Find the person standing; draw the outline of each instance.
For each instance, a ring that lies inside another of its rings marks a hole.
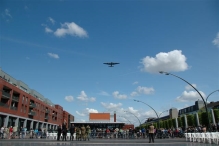
[[[70,131],[70,141],[73,141],[74,139],[75,128],[74,124],[71,124]]]
[[[81,130],[81,136],[82,140],[85,140],[86,141],[85,135],[86,133],[86,127],[85,129],[84,125],[82,125]]]
[[[152,122],[151,125],[149,127],[149,143],[151,143],[151,140],[154,144],[154,127]]]
[[[57,135],[57,141],[61,140],[60,139],[61,134],[62,130],[60,125],[59,124],[57,131],[58,132]]]
[[[86,135],[89,142],[91,131],[91,129],[89,125],[87,125],[86,128]]]
[[[64,141],[66,141],[67,131],[67,124],[65,119],[64,122],[62,125],[62,135],[63,133],[62,141],[66,140]]]

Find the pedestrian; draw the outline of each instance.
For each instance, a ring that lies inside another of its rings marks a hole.
[[[71,126],[69,130],[70,132],[70,141],[73,141],[74,139],[75,128],[74,124],[71,124]]]
[[[12,126],[10,126],[9,131],[9,139],[11,139],[12,138],[13,130]]]
[[[151,143],[151,140],[154,144],[154,127],[152,122],[151,125],[149,127],[149,143]]]
[[[86,128],[86,135],[89,142],[91,131],[91,129],[89,125],[87,125]]]
[[[57,131],[58,132],[57,135],[57,141],[61,140],[60,139],[61,134],[62,130],[60,125],[59,124]]]
[[[62,137],[62,141],[66,140],[64,141],[66,141],[67,131],[67,124],[65,119],[64,122],[62,125],[62,132],[63,136]]]

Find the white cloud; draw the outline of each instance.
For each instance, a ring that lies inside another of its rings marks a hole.
[[[123,94],[119,94],[119,91],[115,91],[112,93],[113,97],[114,97],[118,99],[126,99],[127,97],[127,95]]]
[[[134,91],[130,94],[132,97],[140,95],[137,93],[139,92]]]
[[[147,94],[151,94],[155,91],[154,90],[151,86],[150,88],[146,87],[138,86],[136,90],[138,93]]]
[[[74,97],[70,95],[68,96],[66,96],[65,99],[67,102],[72,102],[74,99]]]
[[[49,57],[57,59],[59,59],[59,58],[58,54],[50,53],[48,53]]]
[[[216,38],[211,42],[219,48],[219,32],[218,31]]]
[[[54,35],[58,37],[62,37],[66,35],[76,36],[81,37],[88,37],[88,35],[86,31],[81,27],[76,24],[77,23],[72,22],[70,23],[66,22],[63,24],[61,24],[61,28],[58,28],[54,33]]]
[[[105,108],[109,110],[107,111],[117,111],[120,107],[121,109],[122,103],[114,104],[116,103],[107,103],[101,102],[101,105]]]
[[[98,93],[99,95],[106,96],[110,96],[110,94],[104,91],[100,91],[102,92]]]
[[[7,9],[5,9],[5,15],[11,18],[12,18],[12,17],[9,10]]]
[[[142,71],[153,73],[157,73],[160,71],[172,72],[184,71],[188,69],[188,66],[186,62],[186,57],[183,55],[181,50],[174,50],[167,53],[163,52],[158,53],[155,58],[148,56],[144,57],[141,62],[143,64],[143,68],[141,68],[141,72]]]
[[[96,98],[94,97],[88,98],[88,97],[85,92],[86,91],[81,91],[81,93],[77,98],[78,100],[88,102],[88,101],[92,102],[96,101]]]
[[[192,85],[191,87],[190,85],[188,85],[184,88],[187,90],[194,90],[194,89],[192,86],[193,86],[196,88],[197,88],[196,84],[192,84]]]
[[[134,85],[138,84],[138,81],[136,81],[132,84]]]
[[[82,112],[81,114],[79,111],[76,111],[76,115],[77,114],[80,116],[86,116],[86,114]]]
[[[80,116],[84,116],[82,117],[87,116],[88,116],[90,112],[91,113],[98,113],[98,110],[94,109],[87,108],[82,111],[81,112],[77,111],[75,112]]]
[[[48,18],[50,22],[54,25],[55,24],[55,20],[52,18],[50,17]]]
[[[49,28],[50,27],[45,27],[45,32],[48,33],[52,33],[54,31]]]
[[[135,89],[136,90],[132,92],[131,95],[132,97],[137,96],[141,94],[147,94],[145,95],[150,94],[154,93],[155,89],[154,91],[154,88],[150,87],[151,88],[139,86]]]
[[[198,93],[199,92],[193,91],[184,91],[181,96],[177,97],[176,100],[176,101],[180,102],[184,102],[197,101],[198,99],[201,100],[202,100],[202,99]],[[206,96],[202,91],[201,91],[199,91],[201,95],[202,95],[205,100]]]

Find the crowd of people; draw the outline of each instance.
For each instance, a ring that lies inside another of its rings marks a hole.
[[[73,123],[68,130],[67,125],[65,119],[63,124],[58,126],[57,133],[57,141],[61,140],[66,141],[67,139],[67,132],[71,133],[70,134],[70,141],[76,140],[80,141],[85,140],[83,141],[90,140],[90,138],[96,139],[94,138],[114,138],[131,139],[138,138],[136,139],[143,138],[149,138],[149,142],[153,142],[155,137],[156,138],[165,138],[184,137],[184,133],[189,133],[206,132],[208,131],[205,125],[193,126],[188,126],[187,128],[181,127],[177,128],[173,128],[173,127],[168,129],[164,128],[160,128],[158,129],[153,126],[153,124],[146,128],[144,127],[136,129],[128,128],[129,129],[115,128],[108,128],[104,129],[96,128],[91,129],[89,125],[82,125],[75,127]],[[27,133],[27,128],[25,127],[21,127],[18,129],[15,127],[9,126],[11,127],[1,127],[0,132],[0,138],[3,139],[12,139],[16,137],[21,138],[26,138],[28,133],[28,138],[44,138],[48,137],[49,130],[47,131],[44,129],[38,128],[40,129],[34,129],[36,130],[30,129]],[[212,124],[211,127],[213,127],[209,130],[213,132],[219,131],[219,120],[216,124]],[[74,136],[75,133],[75,138]]]

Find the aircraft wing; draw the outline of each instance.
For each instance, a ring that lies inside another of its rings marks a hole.
[[[113,62],[110,64],[115,65],[120,63],[113,63]]]
[[[102,63],[104,64],[111,65],[111,63]]]

